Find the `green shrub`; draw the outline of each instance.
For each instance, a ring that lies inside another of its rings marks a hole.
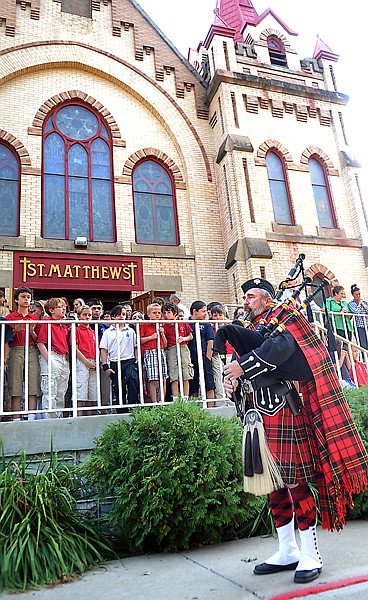
[[[364,386],[360,388],[348,388],[344,389],[344,392],[350,407],[353,417],[366,449],[368,452],[368,386]],[[347,516],[347,520],[368,519],[368,490],[357,495],[354,499],[354,506],[352,509],[348,509]]]
[[[98,529],[95,522],[86,520],[77,512],[73,489],[79,487],[78,481],[74,478],[74,469],[60,462],[55,453],[51,453],[50,461],[41,463],[38,467],[27,461],[26,455],[22,453],[7,463],[3,457],[0,469],[0,588],[24,590],[28,587],[38,586],[65,580],[85,571],[88,567],[113,556],[110,546]]]
[[[351,410],[355,422],[366,449],[368,452],[368,386],[364,386],[359,388],[345,388],[344,392]]]
[[[128,553],[151,551],[176,551],[197,545],[216,542],[233,537],[240,526],[247,522],[253,522],[263,503],[262,499],[251,496],[246,497],[242,491],[241,440],[241,427],[237,418],[212,417],[195,403],[178,400],[166,407],[135,408],[130,422],[123,420],[107,427],[84,467],[84,472],[90,485],[96,486],[101,498],[108,494],[116,497],[108,517],[122,548]]]

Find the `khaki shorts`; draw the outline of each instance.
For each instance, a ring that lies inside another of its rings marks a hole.
[[[180,346],[181,368],[183,381],[192,380],[194,372],[192,363],[191,362],[190,352],[188,346],[181,344]],[[179,380],[179,373],[178,360],[177,349],[176,345],[167,349],[167,354],[168,374],[171,382]]]
[[[9,348],[8,367],[8,378],[9,396],[23,396],[23,383],[25,379],[25,346],[14,346]],[[34,346],[29,346],[28,365],[28,396],[39,396],[41,392],[40,389],[40,379],[38,354],[38,349]]]

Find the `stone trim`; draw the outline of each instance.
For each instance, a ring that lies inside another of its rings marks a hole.
[[[305,270],[305,275],[311,277],[312,281],[317,275],[322,275],[327,278],[330,282],[332,287],[338,285],[338,281],[335,276],[333,272],[323,265],[319,263],[315,263]]]
[[[280,233],[272,231],[266,231],[265,236],[267,241],[286,243],[306,244],[310,244],[314,246],[332,246],[339,247],[362,248],[362,244],[361,241],[355,238],[331,237],[327,236],[325,237],[321,237],[310,235],[303,235],[291,233]]]
[[[257,153],[256,160],[256,164],[260,166],[266,166],[266,155],[268,151],[272,149],[276,149],[282,157],[285,162],[285,167],[287,168],[293,163],[293,159],[290,153],[285,146],[276,140],[271,139],[262,143],[259,147]]]
[[[33,120],[32,127],[28,129],[28,133],[32,135],[42,135],[42,128],[46,118],[52,109],[68,100],[81,100],[87,104],[91,105],[104,119],[110,130],[112,138],[112,144],[115,146],[119,146],[126,147],[126,142],[122,140],[120,131],[115,119],[108,109],[102,105],[99,101],[86,93],[79,90],[69,90],[71,91],[61,92],[53,96],[42,104],[38,110]]]
[[[310,146],[304,150],[301,156],[300,160],[301,164],[308,165],[309,159],[314,155],[318,156],[318,157],[324,164],[328,174],[329,175],[339,176],[339,171],[334,166],[333,162],[329,157],[323,150],[318,147],[314,146]]]
[[[285,49],[285,51],[292,51],[291,46],[289,41],[280,31],[270,28],[269,28],[262,31],[259,37],[259,40],[264,43],[261,45],[267,45],[267,40],[270,36],[274,36],[278,38],[283,44]]]
[[[166,166],[172,175],[177,188],[177,184],[181,184],[179,189],[186,189],[186,186],[179,168],[171,158],[163,152],[150,146],[149,148],[145,148],[135,151],[125,162],[122,173],[123,177],[122,183],[132,184],[132,173],[136,164],[144,158],[154,157]]]
[[[16,137],[4,130],[0,129],[0,138],[8,143],[14,150],[17,154],[20,160],[21,168],[21,174],[25,174],[26,168],[31,166],[31,160],[28,151],[20,140],[19,141]]]

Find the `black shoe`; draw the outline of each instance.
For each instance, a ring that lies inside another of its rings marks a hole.
[[[294,583],[308,583],[318,578],[322,571],[322,568],[314,568],[316,569],[306,570],[296,571],[294,577]]]
[[[298,565],[298,562],[291,563],[287,565],[281,565],[269,564],[264,562],[258,565],[256,565],[253,571],[255,575],[263,575],[272,574],[284,571],[295,570]]]

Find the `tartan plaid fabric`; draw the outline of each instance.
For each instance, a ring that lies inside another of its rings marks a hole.
[[[339,530],[344,526],[347,507],[353,504],[352,496],[368,488],[368,456],[352,418],[351,413],[326,348],[302,315],[298,315],[286,324],[287,330],[291,333],[301,349],[313,373],[314,380],[301,382],[301,388],[303,399],[303,407],[298,415],[293,416],[287,406],[273,417],[262,414],[268,443],[279,464],[281,473],[286,484],[316,481],[320,499],[322,528],[332,530]],[[285,319],[291,314],[287,310]]]

